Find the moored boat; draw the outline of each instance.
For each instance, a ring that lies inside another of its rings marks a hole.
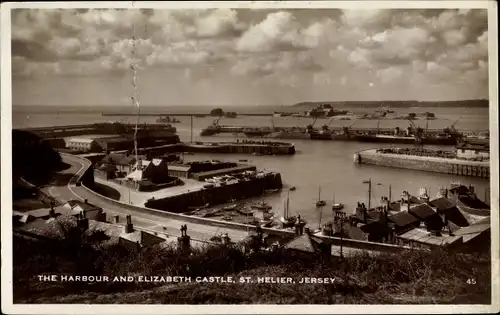
[[[272,206],[265,202],[258,202],[260,203],[253,204],[251,207],[251,208],[261,210],[271,210],[272,208]]]

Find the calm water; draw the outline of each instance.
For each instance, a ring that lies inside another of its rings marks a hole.
[[[389,146],[382,144],[330,141],[284,140],[294,142],[297,152],[294,156],[276,156],[272,157],[244,155],[199,154],[192,156],[186,155],[185,160],[206,159],[214,159],[236,161],[244,159],[262,169],[280,172],[285,186],[296,186],[296,191],[290,192],[290,212],[300,214],[313,224],[318,221],[319,213],[315,205],[321,187],[321,198],[326,200],[328,204],[323,208],[322,221],[332,217],[331,204],[334,195],[336,203],[341,202],[346,205],[345,212],[352,212],[357,201],[367,202],[368,194],[367,185],[361,182],[371,178],[373,183],[378,183],[382,185],[373,185],[372,204],[377,204],[381,196],[388,196],[388,186],[392,185],[392,199],[398,198],[402,190],[407,190],[416,195],[422,186],[430,189],[431,197],[435,196],[440,186],[447,186],[453,181],[475,185],[479,197],[484,199],[485,191],[489,186],[489,181],[483,179],[388,168],[366,165],[357,165],[353,163],[353,153],[363,149]],[[99,114],[83,113],[38,113],[16,112],[14,107],[12,124],[14,128],[21,128],[57,125],[65,125],[112,121],[134,122],[134,118],[114,117],[103,117]],[[431,111],[436,113],[437,120],[429,121],[429,128],[444,128],[460,118],[455,128],[467,130],[487,130],[488,122],[488,109],[442,108],[426,108],[422,109],[395,109],[398,113]],[[229,134],[210,137],[199,137],[200,130],[210,124],[214,120],[209,117],[193,119],[193,139],[208,141],[231,141],[237,138]],[[263,126],[271,126],[271,117],[241,117],[233,119],[221,119],[220,124]],[[280,117],[272,119],[276,126],[304,126],[313,120],[305,118]],[[181,140],[189,141],[191,135],[190,118],[180,116],[181,123],[175,125]],[[281,212],[286,194],[286,189],[281,192],[263,197],[272,205],[275,212]],[[408,122],[401,120],[382,120],[379,127],[408,127]],[[355,123],[355,127],[376,127],[377,121],[363,120]],[[331,126],[351,125],[354,121],[332,121]],[[142,122],[155,122],[156,117],[141,117]],[[319,119],[315,126],[321,126],[330,119]],[[420,126],[425,126],[425,121],[419,121]]]

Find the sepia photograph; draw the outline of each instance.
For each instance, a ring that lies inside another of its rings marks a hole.
[[[2,124],[2,308],[4,313],[141,313],[155,309],[157,313],[274,312],[402,312],[409,305],[415,313],[442,311],[461,304],[470,312],[499,312],[498,290],[499,252],[497,41],[496,3],[487,1],[429,3],[416,1],[290,2],[172,2],[2,3]]]

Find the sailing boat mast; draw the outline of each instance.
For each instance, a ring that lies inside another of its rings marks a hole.
[[[136,163],[138,163],[138,156],[137,139],[137,135],[140,116],[140,109],[139,94],[137,86],[137,71],[135,63],[136,59],[136,33],[135,22],[133,25],[132,52],[132,59],[131,68],[133,71],[133,81],[134,95],[132,98],[133,102],[137,109],[137,116],[134,133],[134,150]]]
[[[289,191],[288,191],[286,203],[286,215],[285,219],[288,219],[289,215]]]

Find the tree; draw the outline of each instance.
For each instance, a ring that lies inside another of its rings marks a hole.
[[[210,113],[210,116],[224,116],[224,111],[220,108],[214,108],[216,109],[212,109]]]

